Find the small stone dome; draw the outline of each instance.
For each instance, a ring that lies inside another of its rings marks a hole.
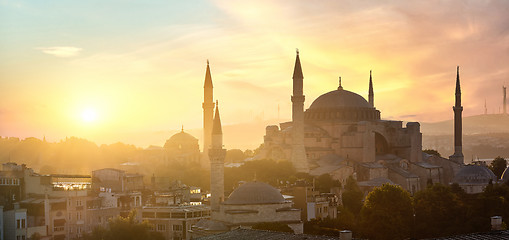
[[[343,89],[339,89],[324,94],[318,97],[311,105],[309,109],[327,109],[348,108],[373,108],[363,97],[355,93]]]
[[[165,142],[164,147],[165,149],[174,150],[184,150],[199,149],[198,143],[198,139],[187,133],[182,130],[181,132],[177,133],[172,136]]]
[[[223,204],[230,205],[246,205],[263,204],[284,203],[285,200],[280,191],[273,187],[268,184],[260,182],[247,182],[236,189],[230,194],[228,198]]]
[[[496,176],[491,170],[484,166],[476,165],[469,165],[462,167],[456,175],[453,180],[454,183],[463,184],[488,184],[490,180],[494,181],[498,180]]]

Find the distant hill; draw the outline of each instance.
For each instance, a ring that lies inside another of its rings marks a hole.
[[[509,133],[509,115],[505,114],[486,114],[484,115],[477,115],[473,116],[463,117],[463,134],[466,135],[478,134],[497,133]],[[421,132],[425,135],[453,135],[453,120],[444,121],[433,123],[421,123]]]

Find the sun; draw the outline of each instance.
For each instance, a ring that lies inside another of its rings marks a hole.
[[[83,121],[86,122],[95,122],[97,119],[97,114],[95,110],[90,108],[88,108],[83,111],[81,115]]]

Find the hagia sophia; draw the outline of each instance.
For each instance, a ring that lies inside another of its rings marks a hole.
[[[387,183],[398,184],[412,193],[425,187],[428,181],[447,184],[452,180],[454,174],[463,164],[463,157],[460,151],[448,159],[422,154],[422,136],[419,122],[408,122],[404,127],[402,121],[394,120],[382,120],[380,111],[375,108],[374,100],[373,79],[370,71],[369,84],[369,98],[368,102],[361,96],[344,88],[339,78],[339,87],[316,98],[307,110],[303,111],[303,74],[299,56],[297,52],[293,76],[293,93],[292,100],[293,106],[292,121],[266,127],[266,133],[264,139],[264,147],[260,158],[277,159],[286,159],[292,161],[297,170],[317,176],[324,174],[330,174],[334,178],[343,182],[351,175],[355,176],[361,186],[372,187]],[[457,80],[457,93],[459,90],[459,70]],[[461,113],[461,108],[454,112]],[[461,115],[459,115],[459,122],[461,125]],[[461,131],[458,136],[461,142]],[[457,100],[462,97],[457,94]]]
[[[323,94],[313,101],[309,108],[304,110],[305,99],[303,85],[304,76],[300,60],[299,52],[297,52],[293,74],[292,121],[266,127],[263,147],[255,159],[289,160],[298,172],[308,173],[313,176],[328,174],[333,178],[344,183],[349,176],[354,176],[360,187],[366,191],[386,183],[399,185],[411,193],[421,190],[431,183],[439,183],[446,184],[457,183],[468,193],[481,192],[489,181],[497,181],[495,175],[484,166],[465,166],[462,150],[462,111],[459,66],[457,70],[454,111],[454,154],[448,158],[427,154],[422,151],[422,135],[419,122],[409,122],[404,125],[402,120],[382,120],[380,110],[375,108],[373,80],[371,72],[369,78],[368,101],[356,93],[346,90],[339,77],[338,88]],[[200,158],[198,140],[183,130],[170,138],[164,147],[170,155],[198,162],[203,166],[210,166],[211,174],[211,195],[210,199],[211,219],[203,219],[193,226],[193,234],[201,236],[213,233],[228,231],[239,226],[249,226],[262,222],[278,222],[287,224],[296,233],[302,233],[301,209],[295,208],[291,201],[286,200],[279,190],[267,184],[258,182],[247,182],[237,188],[226,199],[224,188],[224,162],[226,151],[223,147],[223,137],[218,102],[213,101],[213,88],[209,62],[207,61],[204,89],[203,116],[204,147]]]

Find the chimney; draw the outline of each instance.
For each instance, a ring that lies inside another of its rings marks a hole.
[[[352,231],[348,230],[344,230],[340,231],[340,240],[352,240]]]
[[[491,217],[491,230],[502,230],[502,217],[500,216],[495,216]]]

